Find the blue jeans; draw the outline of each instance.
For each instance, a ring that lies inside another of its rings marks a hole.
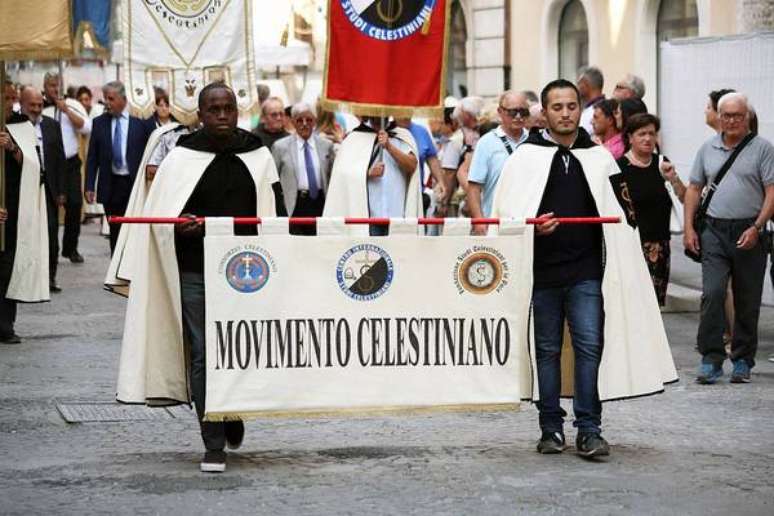
[[[597,381],[603,343],[603,312],[601,280],[589,280],[565,287],[535,289],[532,295],[536,357],[540,400],[537,405],[541,430],[548,432],[563,432],[563,424],[566,413],[560,406],[561,382],[561,372],[560,359],[565,318],[569,326],[575,357],[575,394],[573,404],[575,419],[574,425],[582,433],[600,433],[602,407],[599,398]]]

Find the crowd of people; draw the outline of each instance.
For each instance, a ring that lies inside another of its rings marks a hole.
[[[85,262],[77,247],[83,214],[124,215],[138,181],[155,184],[165,172],[164,161],[180,148],[207,153],[212,157],[175,215],[192,218],[174,230],[178,262],[181,269],[183,327],[192,344],[192,385],[198,413],[203,412],[203,333],[202,224],[196,216],[255,216],[261,213],[296,217],[357,216],[381,218],[426,216],[484,218],[509,212],[496,200],[504,171],[521,148],[553,148],[543,200],[533,215],[546,219],[536,227],[534,304],[542,306],[535,320],[541,399],[541,453],[557,453],[564,449],[563,416],[555,383],[559,364],[555,350],[562,339],[555,323],[567,318],[586,330],[573,336],[580,372],[576,409],[579,453],[607,454],[607,445],[600,435],[601,407],[594,388],[601,355],[601,282],[605,250],[600,227],[560,227],[557,216],[598,216],[596,192],[591,192],[585,162],[575,158],[574,150],[595,149],[596,157],[614,165],[607,177],[628,224],[639,229],[641,250],[658,304],[665,305],[670,272],[670,244],[673,233],[683,232],[686,251],[701,255],[703,290],[697,345],[701,358],[697,381],[710,385],[722,377],[725,358],[733,360],[732,382],[748,382],[755,362],[758,320],[767,256],[772,247],[765,226],[774,214],[774,147],[758,134],[754,113],[744,94],[727,89],[709,93],[705,121],[718,132],[699,149],[687,185],[659,148],[660,119],[647,111],[643,80],[630,74],[616,83],[611,99],[604,96],[604,75],[597,67],[582,68],[576,82],[553,81],[538,95],[531,91],[504,91],[493,104],[476,97],[446,98],[443,116],[423,124],[408,118],[361,117],[354,128],[340,115],[302,101],[287,107],[264,86],[258,88],[262,102],[251,132],[237,128],[238,113],[233,91],[218,82],[204,88],[199,98],[199,122],[187,126],[176,122],[167,93],[157,89],[155,115],[144,120],[131,115],[122,82],[112,81],[103,86],[100,103],[85,86],[60,96],[61,77],[47,73],[42,90],[5,84],[5,101],[18,107],[8,113],[8,123],[29,120],[33,126],[48,218],[49,290],[58,293],[59,209],[65,211],[61,255],[77,264]],[[10,133],[0,133],[9,166],[7,210],[0,212],[6,227],[6,247],[0,258],[0,343],[20,343],[14,329],[15,301],[6,295],[13,267],[18,220],[20,162],[25,158]],[[240,422],[201,424],[208,455],[202,463],[216,471],[225,464],[224,443],[238,445],[245,430]],[[241,156],[265,146],[270,152],[274,177],[268,197],[254,184],[256,173]],[[120,224],[108,225],[111,255],[119,244]],[[315,226],[290,226],[292,234],[315,235]],[[371,225],[370,235],[388,235],[387,226]],[[483,236],[494,229],[474,223],[472,233]],[[711,203],[701,202],[704,189],[715,193]],[[579,307],[565,314],[563,305]]]

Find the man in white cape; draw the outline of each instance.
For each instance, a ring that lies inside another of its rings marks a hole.
[[[203,129],[183,137],[161,164],[154,179],[142,215],[149,217],[184,217],[192,220],[180,225],[138,225],[133,232],[131,247],[125,247],[124,255],[130,254],[131,280],[119,367],[117,398],[120,402],[158,404],[187,403],[193,398],[206,451],[200,467],[204,472],[223,472],[226,464],[225,444],[234,449],[241,444],[244,428],[241,421],[219,422],[202,422],[205,405],[205,335],[203,261],[203,224],[195,217],[234,217],[275,216],[276,199],[282,197],[276,169],[270,153],[256,136],[237,128],[237,105],[233,91],[222,83],[213,83],[203,88],[199,96],[199,117],[203,124]],[[256,226],[236,226],[235,234],[256,234]]]
[[[5,229],[5,249],[0,254],[0,344],[19,344],[21,340],[14,330],[17,302],[40,302],[49,300],[48,221],[44,186],[41,181],[40,166],[36,149],[37,141],[34,128],[26,116],[13,113],[9,110],[7,114],[5,131],[0,132],[0,152],[5,152],[6,168],[6,209],[3,214]]]
[[[503,218],[545,217],[547,221],[534,227],[534,239],[527,239],[527,248],[523,250],[532,262],[533,288],[531,313],[524,313],[521,323],[522,340],[530,344],[522,350],[524,363],[532,367],[521,376],[526,379],[523,389],[537,404],[542,435],[537,447],[540,453],[560,453],[566,447],[563,426],[565,413],[559,403],[561,388],[560,358],[564,323],[568,322],[574,354],[574,424],[578,429],[576,448],[579,455],[586,458],[608,455],[610,447],[601,435],[601,401],[629,398],[662,392],[665,384],[678,379],[649,275],[641,251],[637,231],[628,225],[610,184],[609,176],[619,171],[616,163],[604,148],[593,144],[584,129],[579,129],[580,109],[579,95],[575,85],[563,79],[548,83],[540,96],[549,128],[532,136],[510,156],[503,169],[495,194],[492,216]],[[560,225],[554,217],[600,216],[619,216],[623,223],[600,225]]]
[[[393,125],[383,128],[381,119],[377,117],[365,117],[361,125],[352,131],[341,144],[334,163],[323,213],[323,217],[392,218],[416,218],[422,213],[420,182],[421,175],[418,169],[418,153],[416,143],[408,130]],[[370,232],[365,225],[352,225],[347,228],[350,234],[366,235]],[[387,235],[387,226],[371,226],[370,234],[376,236]]]

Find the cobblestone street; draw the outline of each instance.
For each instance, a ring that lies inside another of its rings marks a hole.
[[[213,476],[198,472],[202,447],[193,412],[179,407],[149,421],[67,424],[56,409],[56,402],[113,401],[125,300],[100,290],[108,258],[108,244],[93,224],[84,226],[81,247],[86,263],[77,267],[60,258],[59,281],[64,290],[50,304],[20,305],[16,329],[24,344],[0,346],[0,513],[7,514],[453,514],[774,514],[774,364],[766,360],[774,351],[774,307],[762,308],[758,362],[749,385],[728,384],[728,374],[716,386],[699,386],[692,381],[698,356],[694,350],[697,312],[663,314],[682,381],[657,397],[604,405],[604,434],[613,447],[609,459],[593,463],[581,460],[570,450],[558,456],[541,456],[533,450],[538,436],[536,409],[525,403],[519,413],[447,414],[357,418],[279,419],[250,421],[242,449],[230,454],[227,473]],[[689,287],[699,276],[698,265],[692,272],[681,267],[680,276]],[[568,439],[574,443],[575,431],[567,424]],[[699,292],[682,289],[696,298]]]

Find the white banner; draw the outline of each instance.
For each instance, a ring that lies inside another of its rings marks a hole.
[[[205,242],[207,418],[215,420],[237,416],[430,409],[514,408],[522,397],[522,380],[530,381],[525,327],[531,294],[531,271],[525,270],[521,241],[524,225],[515,227],[513,235],[481,238],[465,236],[423,237],[409,234],[381,237],[316,236],[304,237],[272,234],[253,237],[231,236],[230,219],[221,220],[228,235],[218,236],[215,221],[209,218]]]
[[[240,113],[245,114],[257,107],[258,102],[255,81],[251,1],[246,0],[130,0],[125,2],[122,15],[124,66],[128,100],[133,111],[142,116],[150,116],[154,110],[154,87],[160,87],[168,92],[173,114],[183,123],[191,123],[196,117],[198,94],[202,87],[213,81],[222,80],[234,88]]]

